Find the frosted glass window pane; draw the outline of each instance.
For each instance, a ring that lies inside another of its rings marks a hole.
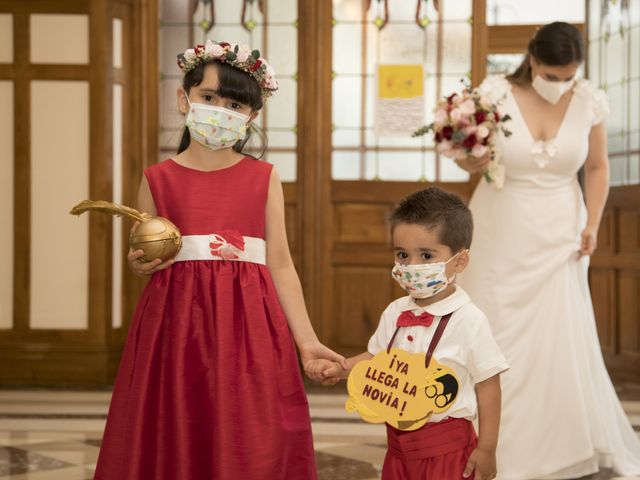
[[[618,84],[610,87],[607,91],[610,102],[610,114],[607,120],[607,128],[610,134],[617,134],[622,130],[626,130],[626,110],[628,99],[626,96],[626,88],[624,88]]]
[[[166,22],[188,22],[189,20],[188,16],[190,11],[189,5],[191,0],[164,0],[160,2],[162,7],[162,18],[166,24]]]
[[[606,45],[605,56],[606,54],[606,83],[609,84],[620,82],[626,69],[625,64],[627,60],[626,51],[626,41],[617,34],[611,36],[608,43]]]
[[[630,78],[636,78],[640,77],[640,13],[637,14],[635,24],[628,34],[629,35],[628,44],[631,48],[630,61]],[[640,1],[636,2],[640,10]]]
[[[251,48],[260,50],[261,54],[269,61],[272,61],[273,56],[272,52],[274,51],[278,52],[278,48],[274,48],[274,44],[269,46],[269,50],[265,50],[262,43],[264,28],[261,26],[257,26],[252,32],[249,38],[248,43],[251,47]],[[268,31],[272,26],[267,26]],[[276,70],[276,76],[279,74]],[[297,36],[295,40],[297,44]]]
[[[171,150],[176,150],[182,137],[183,131],[183,127],[169,129],[163,130],[162,129],[159,135],[159,144],[161,148],[167,148]]]
[[[185,26],[166,26],[162,28],[162,48],[160,48],[161,70],[164,75],[181,75],[181,71],[177,64],[177,55],[192,47],[189,43],[189,29]]]
[[[359,129],[335,129],[332,135],[332,139],[333,145],[338,147],[343,146],[359,146],[361,133]]]
[[[464,182],[468,181],[470,177],[469,173],[457,166],[454,161],[446,157],[440,157],[440,181],[447,182]]]
[[[88,64],[89,40],[88,34],[89,28],[88,15],[35,14],[30,16],[30,59],[32,63],[53,64]]]
[[[443,18],[448,21],[451,20],[460,20],[467,21],[472,15],[472,0],[464,0],[446,1],[440,1],[440,8]],[[437,19],[437,13],[430,7],[429,11],[434,13],[429,15],[431,19]],[[432,2],[428,2],[431,7]]]
[[[362,25],[358,24],[338,24],[333,27],[333,71],[339,74],[349,73],[358,75],[361,71],[362,37]]]
[[[590,81],[595,85],[598,86],[603,83],[603,79],[600,78],[600,45],[599,41],[589,43],[589,64],[588,73]]]
[[[415,19],[415,11],[416,5],[415,1],[397,0],[391,0],[389,3],[389,24],[396,22],[404,22],[402,23],[413,22]],[[373,22],[377,15],[384,16],[384,8],[377,8],[378,6],[376,1],[371,1],[371,7],[367,13],[366,17],[369,22]],[[348,0],[361,5],[362,0]]]
[[[426,140],[428,137],[415,138],[409,137],[395,137],[389,136],[377,137],[372,129],[367,129],[365,137],[367,146],[371,147],[375,146],[384,147],[405,147],[420,148],[426,144]],[[420,126],[416,126],[417,130]]]
[[[427,124],[433,122],[435,111],[436,106],[438,99],[436,94],[437,80],[436,76],[429,76],[425,81],[425,93],[426,97],[425,104],[425,123]],[[431,141],[427,141],[427,145],[431,143]]]
[[[626,150],[626,144],[624,136],[618,132],[614,132],[610,130],[610,133],[608,137],[608,149],[610,153],[618,153],[622,151]]]
[[[610,159],[610,184],[613,186],[621,185],[625,184],[627,165],[627,156],[616,156],[611,158]]]
[[[177,90],[181,85],[181,79],[166,79],[161,82],[160,88],[161,102],[160,123],[162,128],[178,128],[184,125],[184,117],[180,112],[178,108]]]
[[[13,234],[14,228],[14,105],[13,101],[14,95],[14,87],[12,81],[0,81],[0,172],[0,204],[4,210],[0,218],[0,231],[5,233],[0,236],[0,263],[2,267],[0,271],[0,329],[13,328],[13,272],[14,250]]]
[[[361,19],[362,11],[362,0],[333,0],[333,17],[339,21],[358,21]]]
[[[585,4],[584,0],[565,0],[561,1],[553,0],[538,0],[534,2],[530,1],[514,0],[487,0],[487,24],[492,25],[525,24],[543,24],[550,23],[554,21],[563,21],[571,23],[582,23],[585,19]]]
[[[0,14],[0,63],[13,63],[13,15],[9,14]]]
[[[636,78],[637,79],[631,81],[628,87],[629,89],[629,98],[628,103],[630,111],[630,117],[629,130],[634,131],[640,130],[640,79]]]
[[[417,181],[423,176],[423,167],[422,154],[418,152],[368,152],[366,156],[366,178],[370,180],[377,178],[382,180],[395,181]]]
[[[395,64],[413,64],[422,63],[424,58],[424,31],[415,24],[395,24],[389,23],[380,33],[380,63]],[[373,47],[369,49],[368,58],[369,63],[375,63],[377,58],[376,51]],[[375,33],[376,29],[372,27],[371,31]]]
[[[112,193],[114,203],[123,204],[123,90],[122,86],[115,84],[113,88],[113,125],[112,132],[113,152],[112,173],[113,189]],[[122,217],[113,217],[112,222],[112,300],[112,328],[118,328],[122,326],[122,299],[123,247],[122,237],[123,221]]]
[[[279,90],[268,100],[267,109],[267,123],[268,127],[291,128],[296,125],[297,93],[297,82],[291,79],[281,78],[279,81]]]
[[[640,131],[634,131],[629,134],[629,141],[630,145],[629,146],[630,150],[639,150],[640,148]]]
[[[69,207],[89,197],[89,82],[67,81],[32,81],[31,86],[31,291],[30,319],[32,329],[86,329],[88,325],[88,250],[90,242],[88,232],[88,215],[74,217],[68,214]]]
[[[296,161],[296,153],[276,153],[266,152],[265,160],[275,165],[282,181],[285,182],[295,182],[296,178],[296,172],[297,168]]]
[[[215,2],[215,10],[217,21],[217,23],[224,23],[239,22],[240,18],[241,18],[242,2],[238,1],[223,1],[221,2]],[[202,13],[197,11],[195,15],[196,22],[200,20]],[[252,8],[248,4],[247,9]],[[172,0],[163,0],[166,1],[174,1]],[[248,13],[246,18],[249,18]]]
[[[365,79],[366,97],[366,106],[367,106],[365,114],[365,127],[370,128],[374,126],[375,111],[374,107],[376,95],[376,80],[373,76]],[[361,87],[357,91],[361,91]]]
[[[443,48],[442,73],[456,73],[465,74],[471,70],[471,26],[467,23],[443,23]]]
[[[123,24],[122,20],[118,18],[114,18],[112,23],[113,37],[113,64],[114,68],[122,68],[122,60],[123,56],[122,47],[123,46],[122,31]]]
[[[523,60],[524,56],[521,54],[490,54],[487,58],[487,75],[508,74],[514,72]]]
[[[361,111],[361,78],[337,77],[333,81],[333,124],[342,127],[359,127],[361,123],[360,117]]]
[[[423,48],[424,48],[425,55],[423,59],[423,65],[424,63],[426,73],[432,75],[436,73],[438,68],[437,63],[437,54],[438,46],[437,42],[438,34],[438,27],[436,23],[431,23],[426,27],[426,32],[422,34],[422,43],[426,42]]]
[[[268,143],[269,147],[286,147],[295,148],[297,144],[297,139],[296,134],[292,131],[287,131],[273,130],[269,129],[267,132],[268,139]]]
[[[296,28],[289,26],[269,26],[268,31],[268,44],[274,47],[272,51],[276,53],[267,57],[267,59],[271,64],[276,72],[276,76],[281,75],[293,75],[297,70],[297,36],[298,32]]]
[[[464,77],[460,75],[453,75],[451,76],[442,76],[440,80],[441,80],[441,86],[440,93],[441,97],[447,96],[455,92],[460,92],[464,88],[464,84],[460,81]],[[467,80],[466,78],[463,79]]]
[[[629,164],[629,184],[633,184],[635,185],[640,184],[640,154],[634,154],[630,155]]]
[[[360,154],[357,152],[342,152],[334,151],[332,155],[332,178],[335,180],[356,180],[360,179]]]
[[[269,22],[280,23],[292,23],[296,20],[298,12],[297,11],[297,0],[274,0],[267,2],[267,9]]]
[[[589,14],[589,24],[588,26],[590,35],[593,39],[600,34],[601,14],[601,6],[600,1],[591,0],[587,2],[588,6]]]
[[[220,42],[224,41],[230,43],[236,43],[242,45],[248,45],[253,48],[257,48],[251,42],[252,34],[239,25],[240,14],[236,17],[232,17],[234,20],[234,25],[230,26],[223,26],[217,25],[213,27],[209,34],[205,34],[197,25],[194,29],[194,33],[198,34],[195,38],[197,43],[204,43],[207,38]],[[218,3],[216,2],[216,7]]]

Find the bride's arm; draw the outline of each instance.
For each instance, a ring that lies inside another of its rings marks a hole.
[[[585,170],[585,198],[587,210],[587,224],[582,233],[582,243],[579,255],[591,255],[595,250],[597,243],[597,234],[609,190],[609,164],[607,150],[607,136],[605,122],[602,122],[592,128],[589,138],[589,153],[584,166]]]

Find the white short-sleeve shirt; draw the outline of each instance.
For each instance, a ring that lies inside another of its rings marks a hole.
[[[449,410],[440,414],[435,414],[430,418],[430,422],[437,422],[448,417],[474,419],[477,413],[477,402],[474,385],[508,369],[508,365],[493,337],[487,316],[471,302],[469,295],[458,285],[453,293],[440,301],[425,307],[418,306],[410,296],[400,298],[391,303],[383,313],[378,327],[368,344],[368,352],[373,355],[386,350],[396,328],[396,321],[402,312],[409,310],[418,315],[425,311],[437,317],[454,312],[432,356],[455,371],[459,382],[458,396]],[[430,327],[418,326],[400,328],[392,346],[412,353],[427,352],[429,345],[440,319],[437,318]]]

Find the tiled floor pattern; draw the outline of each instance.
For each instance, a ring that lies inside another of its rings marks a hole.
[[[12,391],[0,390],[0,480],[85,480],[92,479],[101,440],[110,394],[106,392]],[[385,435],[383,426],[365,424],[344,411],[344,396],[340,394],[310,394],[310,399],[314,436],[320,480],[378,480],[385,449]],[[640,433],[640,401],[625,401],[624,407],[636,429]],[[611,471],[603,471],[588,480],[609,480],[626,478],[615,476]]]

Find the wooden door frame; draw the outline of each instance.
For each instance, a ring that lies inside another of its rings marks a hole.
[[[300,266],[303,285],[312,324],[321,340],[325,337],[324,321],[326,308],[331,302],[331,290],[324,281],[330,273],[330,259],[327,253],[331,245],[331,145],[324,140],[331,138],[332,87],[331,83],[332,53],[330,48],[332,37],[332,6],[330,1],[299,0],[298,55],[299,82],[298,95],[298,159],[297,192],[299,236]]]

